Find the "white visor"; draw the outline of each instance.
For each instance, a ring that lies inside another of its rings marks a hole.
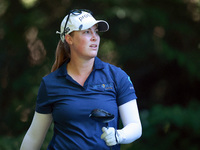
[[[98,31],[101,32],[105,32],[109,29],[109,25],[106,21],[102,20],[97,20],[89,13],[84,11],[80,11],[82,12],[77,15],[72,13],[71,13],[68,21],[66,26],[66,20],[67,22],[68,15],[62,20],[60,28],[60,32],[57,31],[56,33],[59,33],[61,38],[62,42],[64,42],[66,33],[67,34],[70,34],[71,32],[76,31],[85,30],[91,28],[93,25],[98,24]],[[65,26],[65,30],[64,32],[64,28]]]

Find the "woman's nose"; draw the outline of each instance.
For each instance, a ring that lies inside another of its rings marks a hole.
[[[97,37],[96,32],[92,32],[92,36],[91,40],[94,41],[98,40],[97,39]]]

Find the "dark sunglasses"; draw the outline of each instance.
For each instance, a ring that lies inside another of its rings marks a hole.
[[[80,15],[81,13],[82,15],[82,11],[89,13],[92,15],[93,14],[90,10],[84,9],[75,9],[71,10],[68,14],[68,16],[65,23],[64,30],[62,34],[63,36],[68,32],[69,32],[70,29],[68,28],[66,28],[68,22],[70,17],[70,14],[72,14],[76,16]]]

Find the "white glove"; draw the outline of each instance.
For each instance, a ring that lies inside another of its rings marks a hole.
[[[108,128],[104,127],[102,128],[103,134],[101,135],[101,139],[103,139],[105,141],[107,146],[112,146],[117,144],[120,143],[121,140],[118,134],[118,131],[114,129],[116,128],[110,127]]]
[[[102,128],[103,134],[101,135],[101,139],[103,139],[106,143],[108,146],[112,146],[118,144],[127,144],[132,142],[139,138],[141,135],[141,126],[137,124],[133,123],[131,123],[129,124],[122,129],[116,130],[115,128],[111,127],[108,128],[104,127]]]
[[[108,146],[112,146],[118,144],[128,144],[136,140],[141,137],[142,133],[142,128],[139,116],[136,100],[132,100],[132,101],[126,103],[120,106],[119,107],[120,116],[122,120],[122,122],[124,126],[122,129],[119,129],[117,130],[112,127],[107,128],[103,127],[102,129],[103,133],[101,136],[101,140],[102,138],[106,143]]]

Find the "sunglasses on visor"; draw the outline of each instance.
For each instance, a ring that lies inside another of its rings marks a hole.
[[[94,14],[89,10],[85,9],[73,9],[75,10],[71,10],[68,14],[64,27],[63,33],[61,33],[62,36],[66,36],[64,35],[69,32],[70,29],[68,28],[66,28],[68,22],[71,14],[77,16],[81,14],[82,14],[83,11],[92,14],[90,15]]]

